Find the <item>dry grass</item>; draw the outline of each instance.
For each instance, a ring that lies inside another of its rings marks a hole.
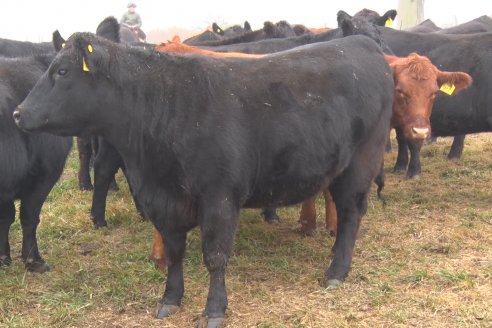
[[[388,154],[386,159],[387,183],[384,193],[388,202],[385,207],[371,194],[368,213],[364,220],[354,256],[353,268],[345,284],[339,290],[324,290],[317,284],[329,262],[330,249],[334,240],[321,228],[314,237],[301,238],[297,235],[299,207],[280,210],[283,222],[277,226],[269,226],[263,222],[258,211],[244,210],[227,276],[229,294],[228,327],[492,327],[492,134],[468,136],[463,159],[455,163],[445,158],[451,139],[440,139],[437,145],[426,146],[423,151],[423,173],[421,179],[409,181],[390,172],[396,153]],[[76,156],[72,153],[66,175],[53,191],[44,207],[39,233],[40,247],[45,258],[52,266],[52,271],[43,275],[26,273],[18,257],[11,267],[0,269],[0,327],[190,327],[195,325],[206,300],[208,277],[202,262],[199,237],[196,231],[190,233],[185,263],[186,291],[182,310],[169,320],[154,320],[151,314],[163,291],[165,276],[155,270],[147,259],[152,232],[151,225],[138,218],[125,184],[120,176],[121,191],[110,196],[108,203],[109,228],[94,230],[89,220],[90,193],[78,192],[75,178]],[[11,232],[13,255],[20,254],[21,231],[17,220]]]

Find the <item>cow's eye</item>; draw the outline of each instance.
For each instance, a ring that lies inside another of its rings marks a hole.
[[[63,68],[60,68],[57,73],[59,76],[65,76],[67,74],[68,70]]]

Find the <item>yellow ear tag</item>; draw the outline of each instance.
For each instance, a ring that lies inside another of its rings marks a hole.
[[[89,69],[87,65],[84,56],[83,59],[83,71],[88,72],[89,72]]]
[[[388,18],[385,23],[385,27],[391,27],[393,23],[393,22],[392,18]]]
[[[88,50],[91,54],[93,52],[93,48],[92,45],[89,44],[88,46]]]
[[[454,84],[450,83],[445,83],[441,86],[440,90],[448,95],[452,95],[456,88]]]
[[[67,43],[62,43],[61,46],[63,48],[65,48],[66,44]]]

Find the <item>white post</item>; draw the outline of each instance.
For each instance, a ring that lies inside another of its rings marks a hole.
[[[394,26],[398,29],[405,29],[416,25],[423,21],[424,17],[424,0],[399,0],[397,20]]]

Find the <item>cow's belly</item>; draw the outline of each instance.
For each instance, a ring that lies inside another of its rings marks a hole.
[[[301,202],[315,195],[328,186],[332,178],[328,176],[318,176],[314,177],[301,179],[285,179],[279,182],[273,181],[269,185],[265,184],[257,187],[246,201],[243,207],[250,208],[277,207],[290,206]]]

